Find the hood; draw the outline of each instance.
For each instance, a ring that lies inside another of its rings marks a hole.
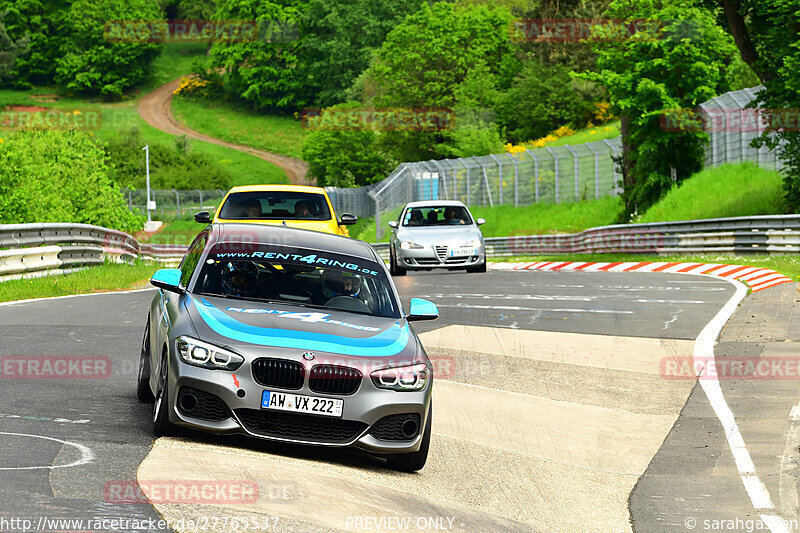
[[[288,348],[354,356],[373,357],[388,357],[400,354],[415,340],[405,319],[384,318],[326,309],[313,309],[282,304],[193,295],[189,295],[186,305],[196,330],[205,340],[214,335],[222,338],[223,344],[234,345],[248,344],[263,347]]]
[[[483,239],[481,232],[476,226],[472,225],[459,226],[458,224],[453,226],[411,227],[402,227],[397,230],[397,239],[411,241],[423,245],[450,244],[457,246],[471,239]]]

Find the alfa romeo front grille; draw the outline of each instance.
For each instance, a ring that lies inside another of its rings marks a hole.
[[[435,249],[437,256],[441,262],[444,262],[447,256],[447,250],[448,252],[447,246],[442,246],[436,245]]]

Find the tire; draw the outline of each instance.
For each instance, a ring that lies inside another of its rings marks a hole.
[[[150,342],[149,327],[150,319],[148,315],[139,361],[137,384],[137,397],[141,402],[152,403],[155,399],[149,385],[150,373]]]
[[[421,444],[419,450],[415,452],[403,454],[398,454],[387,457],[387,463],[389,467],[395,470],[411,473],[421,470],[426,463],[428,454],[431,434],[432,418],[432,402],[429,409],[426,427],[424,431]]]
[[[484,259],[484,263],[482,265],[475,267],[469,267],[467,268],[467,272],[472,273],[483,273],[487,272],[487,264],[485,260]]]
[[[168,410],[169,396],[169,385],[167,373],[168,369],[168,354],[165,348],[161,358],[161,369],[159,379],[158,389],[155,397],[153,415],[153,430],[156,437],[168,436],[174,433],[174,426],[169,420]]]
[[[397,260],[394,253],[390,248],[390,274],[393,276],[405,276],[406,270],[402,268],[397,266]]]

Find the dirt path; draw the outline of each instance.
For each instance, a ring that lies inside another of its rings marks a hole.
[[[180,78],[159,87],[141,98],[138,107],[138,113],[147,123],[160,130],[175,135],[183,135],[195,139],[231,148],[260,158],[276,165],[285,171],[291,184],[314,184],[306,176],[308,166],[306,162],[296,158],[271,153],[247,146],[230,143],[196,132],[177,121],[171,112],[171,104],[174,91],[179,86]]]

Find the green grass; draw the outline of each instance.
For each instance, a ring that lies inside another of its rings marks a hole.
[[[163,229],[157,233],[152,235],[147,239],[141,241],[145,242],[163,244],[169,244],[186,245],[190,244],[204,226],[196,222],[193,220],[178,220],[165,222]]]
[[[573,134],[568,136],[562,137],[554,141],[547,143],[546,147],[554,147],[568,145],[575,145],[615,138],[620,135],[620,120],[614,120],[607,123],[579,130]],[[521,143],[531,149],[538,149],[531,146],[531,142]]]
[[[142,131],[145,142],[154,143],[170,144],[174,142],[175,136],[155,129],[138,116],[135,101],[127,101],[110,104],[95,100],[61,96],[54,102],[43,102],[32,97],[37,94],[56,94],[55,89],[39,88],[28,91],[16,91],[0,89],[0,101],[7,105],[39,106],[73,110],[94,111],[102,113],[102,122],[99,128],[88,132],[102,140],[107,140],[134,127]],[[231,175],[232,185],[238,185],[264,183],[288,183],[285,172],[273,164],[251,155],[214,144],[195,140],[189,140],[190,149],[206,155],[218,163]],[[11,135],[14,131],[0,129],[0,138]]]
[[[24,299],[48,297],[149,287],[146,282],[159,267],[157,264],[138,261],[132,265],[108,263],[100,266],[94,266],[78,272],[68,274],[31,279],[12,280],[0,282],[0,302]]]
[[[173,99],[172,111],[176,118],[194,130],[232,143],[244,145],[274,153],[298,158],[302,158],[302,144],[306,133],[299,120],[291,117],[260,114],[243,106],[230,103],[177,97]]]
[[[198,61],[205,61],[208,45],[201,43],[169,43],[164,45],[161,55],[152,63],[150,76],[141,84],[133,89],[132,93],[143,94],[152,90],[181,76],[191,74],[193,64]]]
[[[743,256],[731,255],[722,256],[712,255],[683,255],[666,256],[635,254],[576,254],[572,255],[552,255],[530,256],[500,257],[489,257],[489,262],[520,262],[543,261],[574,261],[597,262],[677,262],[727,264],[735,264],[772,269],[796,281],[800,281],[800,258],[796,254],[776,255],[770,255],[760,254]]]
[[[739,164],[728,164],[702,171],[672,190],[659,202],[642,215],[637,222],[654,222],[756,215],[781,214],[785,212],[782,194],[782,178],[778,172],[760,168],[751,162]]]

